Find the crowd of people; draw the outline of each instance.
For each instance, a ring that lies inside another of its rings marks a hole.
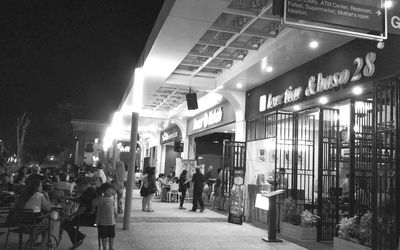
[[[39,243],[44,250],[47,246],[48,238],[47,233],[51,228],[54,221],[61,219],[61,226],[68,235],[74,249],[83,243],[85,235],[78,231],[77,226],[91,226],[98,225],[99,236],[103,245],[103,249],[114,249],[115,225],[115,219],[118,213],[123,213],[122,204],[122,196],[125,178],[125,167],[123,162],[117,162],[115,171],[99,162],[96,167],[86,166],[80,167],[72,164],[68,164],[61,168],[51,167],[42,169],[37,165],[30,167],[21,166],[14,174],[7,168],[0,168],[0,207],[14,207],[18,212],[28,208],[40,221],[34,225],[25,225],[24,230],[35,232],[29,240],[35,242],[41,233],[43,240]],[[56,207],[65,211],[52,210]],[[118,204],[116,209],[114,209],[114,203]],[[46,213],[50,216],[42,216]],[[61,214],[65,217],[60,218]]]

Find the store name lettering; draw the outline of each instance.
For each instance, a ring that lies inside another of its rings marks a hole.
[[[268,101],[266,101],[266,97],[265,95],[261,97],[260,98],[260,112],[264,111],[267,109],[271,109],[275,107],[279,106],[283,104],[287,104],[295,101],[300,99],[301,97],[302,91],[302,87],[295,88],[294,90],[292,86],[289,86],[289,87],[284,93],[280,95],[274,96],[271,94],[268,95]]]
[[[348,69],[343,70],[326,76],[322,73],[318,73],[317,76],[310,76],[306,87],[304,93],[305,96],[312,96],[322,92],[348,84],[350,82],[355,82],[360,80],[363,76],[367,78],[371,77],[375,72],[375,68],[376,52],[369,52],[365,58],[358,57],[353,61],[356,67],[353,73]],[[303,94],[303,88],[301,87],[294,88],[291,85],[283,94],[274,96],[270,93],[267,100],[267,95],[261,95],[259,102],[259,111],[262,112],[268,109],[270,109],[299,100]]]
[[[374,63],[376,59],[376,53],[370,51],[364,59],[360,57],[354,60],[354,64],[357,66],[352,76],[349,69],[344,69],[343,71],[334,73],[334,74],[324,77],[322,73],[318,73],[317,78],[314,76],[310,76],[307,87],[305,91],[305,96],[311,96],[340,86],[346,84],[350,81],[351,82],[355,82],[360,80],[363,75],[368,78],[372,76],[375,72],[375,67]]]
[[[194,118],[193,130],[197,130],[201,129],[206,128],[209,126],[219,123],[222,121],[223,113],[222,107],[220,107],[218,108],[205,113],[202,117],[198,118]]]
[[[162,141],[166,141],[171,139],[176,138],[180,135],[179,134],[177,131],[173,131],[175,132],[171,132],[170,135],[168,132],[164,132],[162,135]]]

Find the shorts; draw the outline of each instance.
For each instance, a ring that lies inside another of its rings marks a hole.
[[[115,225],[98,225],[98,234],[100,239],[109,238],[115,238]]]

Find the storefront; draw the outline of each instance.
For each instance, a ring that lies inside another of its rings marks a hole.
[[[317,241],[331,241],[337,233],[337,226],[340,219],[349,216],[358,215],[362,218],[372,211],[372,232],[367,235],[364,245],[373,245],[375,249],[394,249],[398,240],[399,232],[398,218],[399,214],[399,182],[400,172],[395,169],[398,160],[395,153],[398,146],[398,121],[400,58],[400,36],[391,36],[384,44],[383,48],[375,42],[356,39],[291,71],[247,92],[246,101],[247,139],[247,174],[249,209],[248,217],[250,221],[263,221],[262,214],[254,205],[255,195],[262,189],[285,189],[284,193],[279,199],[278,213],[281,223],[286,222],[300,225],[300,213],[307,210],[320,216],[317,224],[316,237]],[[295,208],[294,215],[287,215],[288,204]]]
[[[181,157],[181,153],[184,149],[181,147],[182,133],[179,127],[175,124],[171,124],[171,125],[160,133],[160,144],[162,148],[162,162],[165,163],[161,167],[161,173],[167,174],[171,172],[176,172],[176,159]]]
[[[232,107],[228,101],[223,101],[222,103],[206,111],[199,114],[188,121],[188,128],[187,135],[188,133],[190,143],[189,148],[189,153],[192,154],[191,159],[197,160],[197,165],[201,167],[204,172],[208,171],[209,166],[213,165],[212,175],[215,179],[217,175],[217,169],[222,167],[223,150],[225,141],[234,141],[235,135],[235,114]]]

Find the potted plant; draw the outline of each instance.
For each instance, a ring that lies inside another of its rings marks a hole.
[[[282,220],[280,224],[280,230],[281,234],[296,240],[301,241],[315,241],[317,234],[316,225],[320,217],[307,210],[300,213],[295,202],[292,198],[287,198],[284,202],[281,213],[282,217]]]
[[[354,249],[365,250],[370,249],[371,241],[371,229],[372,213],[368,212],[360,217],[356,216],[349,218],[343,218],[340,222],[338,226],[338,237],[334,237],[334,249],[340,250],[349,249]]]

